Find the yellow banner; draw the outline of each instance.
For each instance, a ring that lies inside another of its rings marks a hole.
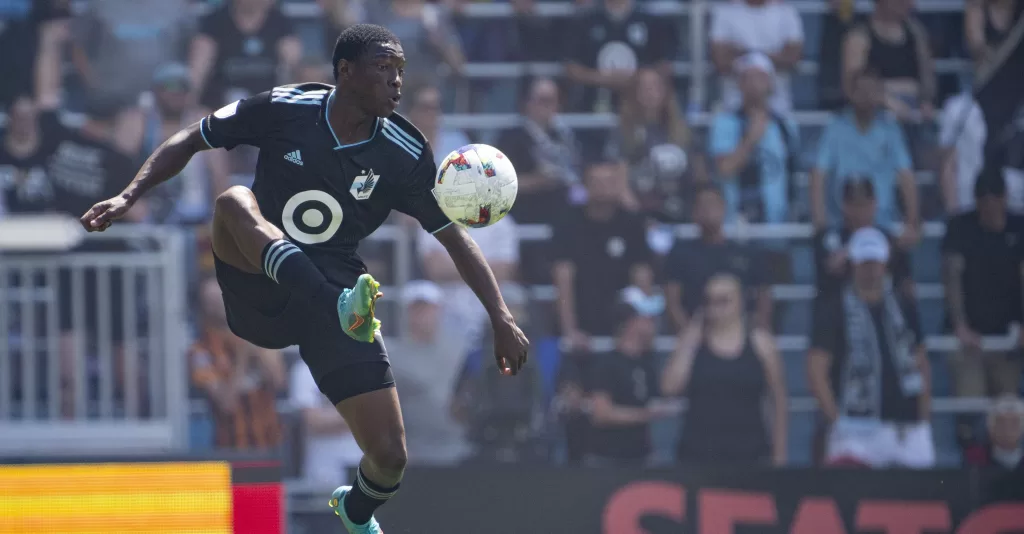
[[[154,534],[158,533],[227,534],[232,533],[232,498],[230,465],[222,463],[147,463],[143,464],[99,464],[0,466],[0,534],[58,533],[63,534]]]

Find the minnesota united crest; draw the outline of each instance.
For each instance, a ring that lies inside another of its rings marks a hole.
[[[372,168],[368,171],[364,171],[364,174],[357,176],[354,180],[350,188],[351,195],[357,200],[366,200],[370,198],[380,177],[373,172]]]

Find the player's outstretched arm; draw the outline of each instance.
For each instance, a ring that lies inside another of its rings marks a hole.
[[[199,123],[195,123],[173,135],[153,152],[121,194],[116,197],[99,202],[80,218],[81,223],[87,231],[102,231],[109,227],[113,221],[122,217],[145,192],[179,174],[197,152],[211,147],[203,139]]]
[[[456,224],[451,224],[433,234],[448,252],[462,278],[478,297],[490,316],[495,336],[495,355],[498,365],[504,373],[515,375],[526,362],[529,342],[521,330],[517,326],[502,297],[496,280],[478,247],[465,229]]]

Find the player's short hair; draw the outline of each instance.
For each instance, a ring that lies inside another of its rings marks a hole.
[[[371,45],[392,42],[397,43],[401,42],[391,31],[384,27],[372,24],[355,24],[341,32],[336,42],[333,53],[333,75],[336,80],[338,76],[338,64],[340,60],[354,61],[363,55]]]

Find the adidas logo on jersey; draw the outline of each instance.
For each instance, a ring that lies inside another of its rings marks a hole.
[[[289,153],[284,156],[284,159],[290,162],[298,165],[303,167],[303,162],[301,156],[300,150],[296,150]]]

